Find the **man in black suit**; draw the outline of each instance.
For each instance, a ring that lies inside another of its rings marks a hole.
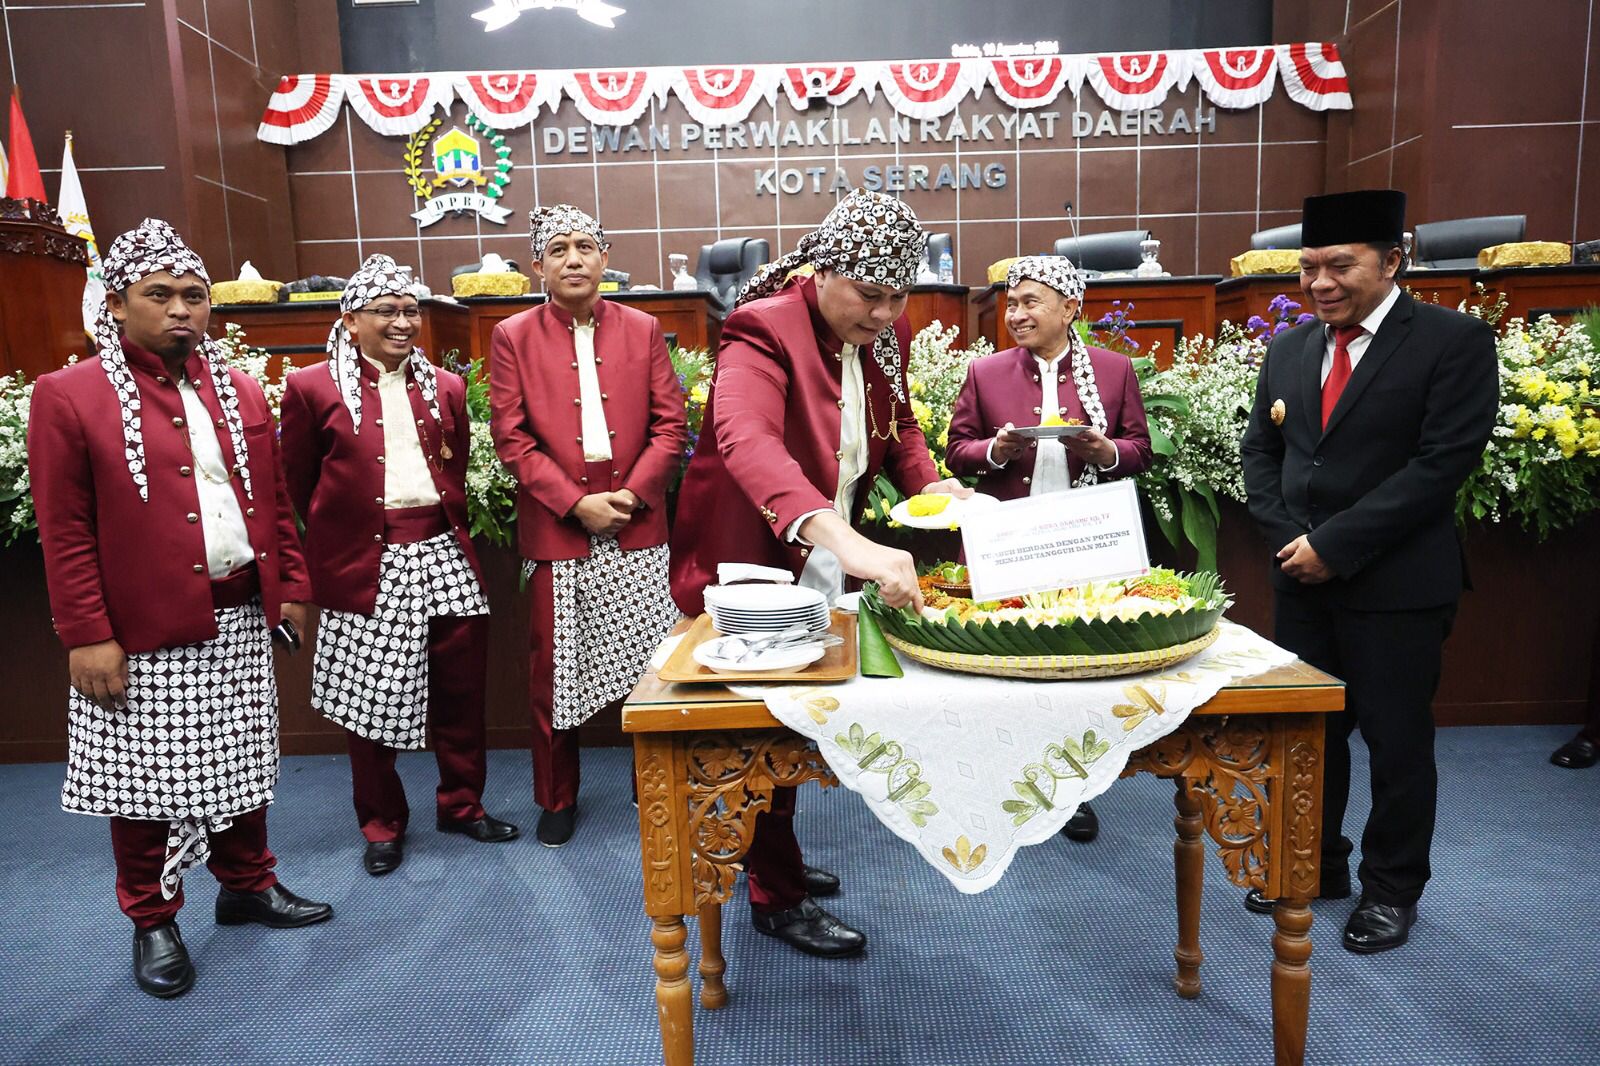
[[[1395,281],[1405,265],[1403,192],[1370,190],[1307,198],[1302,223],[1301,288],[1318,320],[1281,333],[1269,347],[1242,452],[1250,510],[1272,547],[1277,642],[1307,662],[1346,681],[1346,711],[1327,719],[1321,897],[1348,897],[1350,841],[1341,835],[1350,782],[1349,734],[1358,726],[1370,751],[1372,808],[1362,839],[1361,898],[1344,929],[1344,947],[1366,955],[1405,943],[1427,878],[1437,795],[1431,702],[1439,681],[1441,652],[1464,584],[1464,562],[1454,522],[1455,493],[1479,460],[1496,418],[1498,382],[1493,331],[1479,319],[1412,299]],[[1253,891],[1245,906],[1268,913],[1272,903]]]

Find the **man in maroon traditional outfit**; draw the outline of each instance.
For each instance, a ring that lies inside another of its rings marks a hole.
[[[720,562],[756,563],[789,570],[804,585],[836,598],[847,577],[876,581],[890,606],[921,602],[910,554],[874,543],[856,529],[867,490],[882,470],[905,492],[970,491],[953,481],[940,481],[910,405],[906,372],[910,335],[903,308],[925,250],[926,236],[911,209],[895,198],[859,190],[844,198],[799,246],[752,278],[724,326],[703,432],[683,482],[672,543],[672,592],[679,609],[692,616],[702,613],[704,587],[715,582]],[[758,815],[746,865],[755,928],[810,954],[836,957],[860,952],[866,937],[822,909],[812,897],[838,891],[836,877],[806,866],[793,831],[794,789],[778,788],[770,810]],[[816,273],[784,288],[791,272],[808,263]]]
[[[954,474],[979,478],[984,491],[1003,500],[1037,496],[1137,474],[1150,467],[1150,438],[1137,377],[1127,356],[1085,345],[1073,327],[1085,291],[1082,277],[1065,256],[1034,256],[1016,260],[1007,276],[1007,324],[1019,346],[974,361],[953,409],[949,430],[946,463]],[[1015,432],[1015,426],[1032,426],[1051,416],[1084,424],[1085,430],[1062,439],[1029,439]],[[1062,828],[1063,835],[1082,844],[1094,840],[1100,827],[1094,810],[1084,802]]]
[[[55,629],[68,650],[72,684],[64,810],[109,817],[119,905],[134,923],[134,974],[141,989],[163,999],[185,993],[196,977],[176,924],[184,871],[204,860],[221,884],[214,912],[218,924],[308,925],[331,917],[331,906],[299,898],[277,881],[265,817],[278,775],[278,718],[270,630],[282,621],[303,628],[310,593],[290,505],[280,477],[276,437],[266,397],[251,377],[228,368],[207,333],[210,280],[200,259],[165,222],[149,219],[113,242],[104,259],[108,301],[94,332],[99,356],[39,378],[32,398],[28,455]]]
[[[437,827],[483,842],[505,842],[518,837],[518,827],[487,815],[480,801],[486,778],[484,711],[489,609],[470,536],[465,483],[471,433],[462,378],[434,367],[412,343],[420,327],[420,311],[409,271],[385,255],[373,255],[348,282],[341,297],[342,315],[329,337],[327,361],[289,375],[282,410],[282,443],[286,483],[303,522],[314,600],[322,610],[313,675],[312,705],[347,731],[355,809],[365,840],[363,867],[377,877],[400,866],[409,810],[395,763],[397,749],[422,749],[431,730],[441,780],[436,793]]]
[[[645,312],[600,298],[598,287],[608,256],[600,223],[569,204],[538,209],[530,216],[534,270],[546,284],[548,301],[496,325],[490,347],[492,427],[497,452],[518,483],[518,539],[532,599],[529,684],[534,733],[532,749],[535,798],[543,809],[537,828],[539,842],[552,847],[567,843],[574,832],[579,784],[578,727],[592,715],[625,699],[677,617],[668,594],[666,492],[687,445],[687,425],[682,392],[659,323]]]

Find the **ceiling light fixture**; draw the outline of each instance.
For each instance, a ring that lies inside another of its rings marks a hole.
[[[473,17],[485,22],[485,32],[499,29],[517,20],[524,11],[565,9],[573,11],[581,18],[595,25],[607,28],[615,28],[615,18],[625,13],[625,9],[613,6],[601,0],[493,0],[492,6],[474,14]]]

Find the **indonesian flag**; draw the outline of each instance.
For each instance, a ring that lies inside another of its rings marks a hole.
[[[1305,43],[1279,46],[1279,68],[1286,88],[1292,99],[1313,110],[1347,110],[1352,108],[1347,77],[1336,46],[1331,43]]]
[[[422,129],[432,119],[434,111],[441,105],[448,107],[453,95],[453,87],[449,79],[433,75],[344,75],[345,94],[351,106],[369,127],[384,135],[410,135]]]
[[[510,130],[530,125],[542,105],[554,106],[559,96],[559,79],[547,73],[525,72],[496,72],[458,75],[454,84],[455,92],[486,125],[498,130]]]
[[[1244,109],[1259,105],[1272,95],[1277,69],[1276,48],[1268,46],[1256,48],[1207,50],[1199,53],[1194,63],[1194,73],[1209,100],[1219,106],[1231,109]]]
[[[12,198],[30,198],[41,201],[47,201],[44,184],[29,131],[23,115],[20,99],[20,93],[14,85],[10,104],[9,127],[9,167],[5,188],[5,195]]]
[[[1074,95],[1080,90],[1085,74],[1084,60],[1077,56],[1027,56],[1014,58],[995,58],[990,60],[989,80],[997,96],[1013,107],[1030,108],[1045,106],[1054,101],[1064,87],[1070,84]]]
[[[1186,87],[1192,72],[1187,53],[1183,52],[1106,55],[1091,57],[1087,65],[1087,79],[1108,106],[1121,111],[1142,110],[1161,106],[1173,86]]]
[[[283,145],[291,145],[314,138],[329,128],[338,117],[344,96],[343,81],[328,74],[283,75],[269,101],[258,129],[258,140]]]
[[[864,90],[870,100],[874,94],[875,85],[880,74],[875,65],[851,64],[834,66],[817,65],[791,66],[783,69],[781,83],[792,105],[798,110],[804,110],[810,102],[808,95],[809,83],[814,79],[819,79],[826,92],[825,101],[830,105],[843,105]]]
[[[105,290],[100,257],[87,210],[87,206],[75,164],[70,130],[66,135],[57,208],[67,231],[86,240],[89,264],[86,282],[81,303],[85,331],[91,333],[105,300]]]
[[[972,79],[963,60],[932,61],[931,60],[885,63],[880,81],[882,91],[898,113],[921,119],[941,117],[953,111],[964,95],[982,86],[981,71],[976,82]]]
[[[626,125],[638,120],[662,87],[662,78],[650,69],[630,70],[574,71],[568,75],[564,88],[583,117],[598,125]]]
[[[771,100],[776,92],[778,68],[769,66],[758,67],[714,67],[681,69],[672,77],[671,88],[694,119],[704,125],[715,126],[741,124],[761,99]]]

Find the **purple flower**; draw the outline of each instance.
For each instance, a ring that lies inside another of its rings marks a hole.
[[[1252,331],[1258,331],[1268,328],[1268,324],[1265,319],[1258,315],[1252,315],[1247,321],[1247,328]]]
[[[1296,319],[1296,324],[1303,324],[1314,320],[1315,316],[1312,314],[1302,312]]]

